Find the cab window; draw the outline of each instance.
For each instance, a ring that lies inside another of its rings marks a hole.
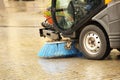
[[[57,0],[56,3],[56,11],[55,15],[57,23],[58,23],[58,27],[61,29],[65,30],[69,29],[79,22],[79,21],[83,19],[87,16],[89,16],[90,11],[91,12],[99,6],[100,3],[101,5],[102,0]]]

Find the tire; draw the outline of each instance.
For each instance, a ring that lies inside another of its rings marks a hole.
[[[80,50],[86,58],[94,60],[102,60],[106,58],[109,54],[111,49],[110,48],[109,40],[107,36],[103,30],[99,27],[96,25],[89,25],[85,27],[81,32],[79,38],[79,44]]]

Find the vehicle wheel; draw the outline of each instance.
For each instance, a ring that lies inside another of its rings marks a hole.
[[[84,56],[89,59],[97,60],[101,60],[106,58],[109,54],[111,49],[110,50],[110,46],[109,41],[107,36],[102,29],[101,29],[96,25],[89,25],[87,26],[82,30],[80,34],[79,41],[80,51],[82,51]]]

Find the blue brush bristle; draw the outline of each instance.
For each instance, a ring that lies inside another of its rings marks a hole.
[[[38,54],[39,57],[47,58],[51,58],[55,57],[53,58],[61,57],[65,57],[74,56],[78,54],[81,54],[82,57],[82,54],[75,48],[74,44],[72,44],[71,49],[65,49],[65,47],[64,47],[66,43],[64,42],[60,42],[56,43],[58,42],[54,43],[55,42],[51,43],[53,42],[48,42],[44,44],[44,45],[41,49]]]
[[[77,54],[77,49],[72,45],[71,49],[70,50],[65,48],[64,49],[65,43],[62,43],[58,45],[58,52],[57,53],[61,55],[59,56],[67,56],[65,57],[75,55]]]
[[[46,42],[44,46],[43,46],[38,54],[38,56],[43,57],[47,57],[45,58],[49,57],[47,58],[52,57],[53,57],[55,52],[57,51],[57,45],[55,44],[48,44]]]

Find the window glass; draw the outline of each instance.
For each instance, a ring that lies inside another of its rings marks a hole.
[[[75,24],[81,20],[88,15],[89,15],[89,13],[93,11],[96,7],[98,7],[102,0],[57,0],[56,3],[56,19],[58,24],[60,28],[65,29],[63,30],[69,29]]]

